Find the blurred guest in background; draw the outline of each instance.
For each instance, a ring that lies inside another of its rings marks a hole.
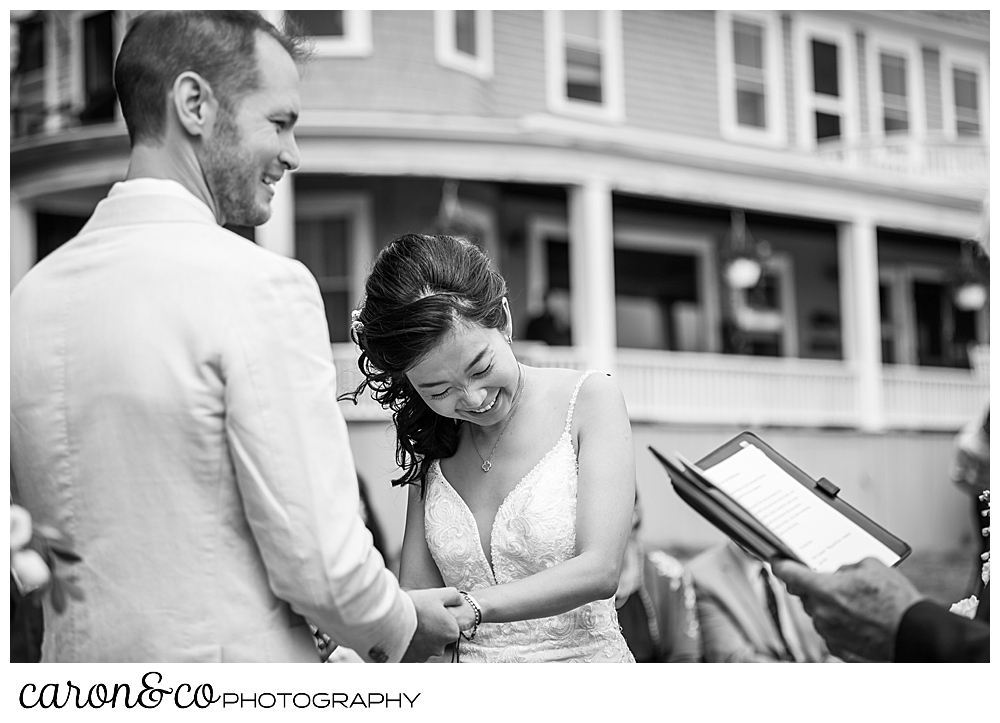
[[[982,492],[989,489],[990,452],[989,447],[989,409],[987,408],[984,416],[971,421],[965,425],[955,439],[956,450],[950,478],[971,498],[972,506],[975,554],[974,571],[974,578],[968,594],[981,595],[983,584],[980,573],[982,555],[989,550],[989,538],[983,534],[984,514],[988,507],[988,502],[982,499]]]
[[[616,598],[619,623],[627,643],[638,663],[666,662],[670,663],[701,662],[701,645],[695,600],[694,586],[690,574],[677,559],[659,550],[646,552],[638,536],[642,520],[642,509],[637,495],[634,508],[632,532],[627,543]]]
[[[570,308],[570,295],[568,290],[554,287],[548,289],[545,295],[545,308],[543,312],[529,321],[525,335],[526,340],[541,341],[551,346],[566,346],[571,345]]]
[[[689,567],[694,578],[698,613],[704,652],[705,662],[840,662],[831,656],[798,599],[788,594],[784,585],[771,574],[770,567],[731,541],[703,552],[691,562]]]

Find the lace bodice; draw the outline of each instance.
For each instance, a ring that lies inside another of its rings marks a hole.
[[[473,513],[444,476],[437,460],[429,468],[424,505],[425,534],[428,547],[446,585],[469,591],[516,581],[575,557],[578,465],[571,434],[573,408],[582,383],[591,372],[587,372],[577,383],[572,395],[562,435],[529,473],[518,482],[499,507],[490,535],[492,569],[483,547]],[[619,628],[613,598],[590,603],[559,615],[539,619],[481,625],[474,641],[461,641],[462,662],[634,662]]]

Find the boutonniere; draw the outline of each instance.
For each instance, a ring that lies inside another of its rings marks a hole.
[[[77,563],[82,559],[73,551],[72,542],[66,534],[51,526],[33,523],[30,513],[20,505],[10,504],[10,573],[20,593],[24,596],[37,602],[43,595],[50,594],[53,607],[58,614],[64,612],[70,597],[79,600],[84,598],[83,592],[72,578],[65,573],[64,566]]]

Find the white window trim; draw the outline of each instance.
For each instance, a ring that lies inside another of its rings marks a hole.
[[[706,353],[721,353],[720,322],[721,310],[716,251],[716,244],[710,235],[672,231],[667,231],[631,226],[623,226],[614,230],[614,247],[621,248],[673,253],[678,252],[693,254],[698,260],[698,280],[700,292],[699,306],[704,312],[704,324],[709,333],[706,340],[707,348]]]
[[[373,52],[371,10],[351,9],[344,11],[344,38],[339,38],[328,36],[310,36],[316,57],[363,57],[370,56]],[[279,26],[281,25],[274,21],[283,19],[284,11],[275,11],[262,11],[267,19]]]
[[[548,286],[548,261],[544,241],[551,236],[565,236],[569,241],[569,229],[567,220],[555,216],[531,215],[526,221],[527,235],[527,283],[526,302],[529,315],[537,315],[544,311],[545,303],[544,299]]]
[[[879,269],[879,283],[887,287],[890,300],[891,317],[888,322],[893,328],[892,340],[894,349],[895,365],[914,365],[915,347],[912,337],[915,326],[912,305],[907,299],[910,287],[910,283],[905,269],[898,266],[889,266]]]
[[[781,146],[787,143],[787,132],[785,116],[785,85],[781,18],[777,11],[717,10],[716,15],[716,40],[721,131],[724,138],[729,140],[775,146]],[[767,123],[765,129],[742,126],[737,122],[736,93],[736,81],[734,68],[733,21],[741,19],[763,26],[765,31],[765,88]]]
[[[600,105],[567,97],[565,92],[566,76],[563,11],[547,9],[545,13],[545,40],[547,95],[549,109],[555,112],[587,119],[620,122],[625,121],[624,100],[623,52],[621,21],[621,13],[617,10],[600,10],[602,39],[602,101]]]
[[[656,230],[634,226],[625,226],[614,230],[614,247],[666,252],[686,252],[698,257],[698,282],[703,298],[699,298],[699,306],[704,310],[706,327],[710,332],[706,340],[708,354],[721,352],[721,339],[719,335],[721,310],[717,268],[716,245],[710,236],[690,233]],[[527,219],[527,259],[528,271],[526,300],[529,316],[541,313],[544,309],[544,297],[547,290],[548,262],[544,242],[549,236],[562,236],[569,239],[569,226],[566,220],[555,216],[533,215]],[[571,297],[574,291],[570,288]]]
[[[893,309],[892,322],[897,332],[894,336],[894,342],[897,364],[917,366],[919,362],[918,357],[916,331],[917,327],[916,310],[913,299],[913,287],[915,282],[927,282],[941,284],[947,284],[948,276],[946,269],[920,264],[894,264],[880,269],[879,274],[879,282],[889,286]],[[977,335],[987,344],[989,337],[988,303],[984,308],[975,312]]]
[[[465,72],[482,79],[490,79],[493,75],[493,44],[492,11],[476,9],[475,14],[476,47],[477,55],[473,57],[456,49],[455,10],[447,10],[435,10],[435,53],[437,62],[442,66]]]
[[[794,67],[801,70],[795,73],[795,87],[797,135],[799,145],[806,150],[815,150],[817,146],[814,117],[814,111],[839,113],[841,117],[841,143],[850,146],[857,142],[860,135],[860,118],[858,106],[856,44],[853,32],[849,26],[817,17],[807,13],[799,12],[793,15],[793,55]],[[841,95],[839,100],[835,101],[817,96],[812,89],[812,68],[809,44],[812,39],[835,43],[839,46],[838,59],[838,71]]]
[[[926,136],[926,108],[924,90],[924,76],[922,54],[919,42],[914,38],[905,38],[874,31],[869,33],[866,42],[867,93],[868,99],[870,136],[876,139],[885,139],[887,135],[884,130],[883,119],[882,84],[880,54],[884,51],[903,56],[907,63],[907,92],[909,124],[909,131],[898,135],[920,140]]]
[[[71,11],[69,24],[70,56],[73,60],[70,76],[70,101],[73,113],[79,113],[83,111],[86,103],[85,92],[85,54],[83,23],[87,18],[106,12],[105,10],[88,10],[86,11]],[[116,60],[127,28],[124,10],[114,10],[112,29],[113,54]],[[116,103],[114,121],[122,120],[120,103]],[[52,68],[55,72],[55,62]],[[54,26],[54,22],[48,23]]]
[[[956,66],[969,68],[977,71],[978,79],[980,120],[980,138],[986,140],[989,136],[989,67],[986,59],[982,54],[954,49],[949,47],[942,47],[940,51],[940,69],[941,77],[943,133],[947,140],[959,140],[954,102],[954,91],[953,70]]]
[[[345,217],[350,219],[351,234],[348,263],[350,270],[350,304],[353,309],[364,296],[364,290],[368,267],[375,256],[375,239],[371,196],[366,193],[334,193],[323,191],[311,191],[296,193],[295,208],[295,220],[314,220]],[[292,256],[297,257],[293,242]]]

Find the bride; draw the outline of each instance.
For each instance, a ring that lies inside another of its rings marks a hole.
[[[464,592],[462,606],[454,608],[462,633],[452,657],[460,662],[634,662],[618,626],[614,602],[635,494],[634,452],[626,406],[617,386],[606,374],[526,367],[517,361],[510,347],[512,327],[505,280],[490,268],[488,257],[469,241],[447,236],[404,235],[381,250],[367,281],[364,305],[353,314],[352,337],[361,349],[359,365],[366,378],[351,397],[369,387],[377,401],[394,412],[397,460],[404,474],[393,483],[410,485],[400,571],[401,585],[409,589],[453,586]]]

